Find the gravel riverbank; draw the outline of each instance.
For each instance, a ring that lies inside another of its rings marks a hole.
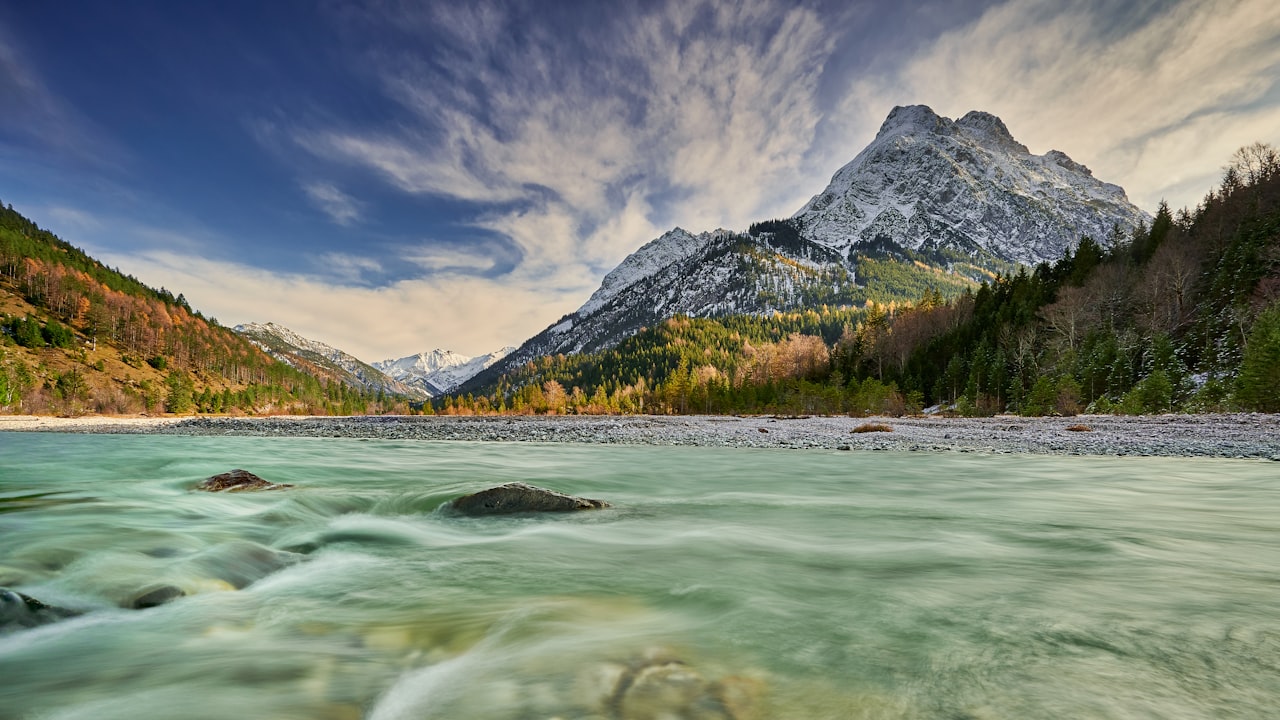
[[[1085,416],[1070,418],[909,418],[660,416],[470,417],[416,416],[217,418],[0,418],[0,430],[55,432],[316,437],[485,441],[604,443],[780,448],[1106,455],[1205,456],[1280,460],[1280,415],[1222,414],[1217,415]],[[891,431],[853,432],[866,422],[887,425]],[[1089,430],[1068,430],[1083,425]]]

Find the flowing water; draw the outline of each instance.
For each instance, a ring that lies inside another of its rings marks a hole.
[[[951,720],[1097,718],[1276,718],[1280,710],[1280,467],[1262,461],[809,451],[215,437],[93,436],[0,433],[0,585],[82,614],[35,627],[0,628],[0,718],[113,720],[230,718],[407,719],[908,718]],[[613,509],[554,516],[461,518],[440,508],[457,495],[516,480],[612,502]],[[237,467],[297,488],[259,493],[209,494],[189,490],[201,478]],[[187,595],[149,610],[126,609],[139,595],[164,585]]]

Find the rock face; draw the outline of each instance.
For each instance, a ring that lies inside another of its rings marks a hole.
[[[79,612],[49,605],[27,595],[0,587],[0,632],[34,627],[77,615]]]
[[[1125,229],[1151,219],[1130,203],[1122,187],[1095,179],[1090,170],[1056,149],[1037,156],[1015,140],[999,117],[976,110],[955,121],[938,115],[926,105],[893,108],[872,143],[832,177],[831,183],[794,216],[806,238],[844,254],[859,246],[874,244],[927,252],[946,248],[968,254],[984,251],[1002,259],[1029,265],[1055,260],[1086,235],[1104,244],[1116,224]]]
[[[606,501],[572,496],[522,483],[509,483],[504,485],[461,497],[452,501],[449,506],[453,511],[470,516],[478,516],[536,512],[567,512],[611,507]]]
[[[195,489],[200,491],[213,492],[233,492],[257,490],[272,490],[295,487],[290,484],[278,484],[267,481],[262,478],[242,469],[235,469],[228,472],[212,476],[202,481]]]

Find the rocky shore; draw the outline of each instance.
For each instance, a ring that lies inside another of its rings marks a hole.
[[[219,418],[0,418],[0,431],[31,431],[280,437],[329,437],[473,441],[602,443],[808,449],[1153,456],[1204,456],[1280,460],[1280,415],[1246,414],[1114,416],[1082,416],[1070,418],[1029,418],[1005,416],[990,418],[910,418],[662,416],[466,417],[420,416]],[[886,426],[889,431],[854,432],[867,423]]]

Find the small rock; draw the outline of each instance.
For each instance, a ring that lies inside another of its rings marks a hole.
[[[599,500],[572,496],[523,483],[515,482],[489,489],[455,499],[448,505],[452,510],[467,515],[476,516],[533,512],[564,512],[605,508],[610,507],[609,503]]]
[[[79,612],[49,605],[27,595],[0,587],[0,632],[14,629],[34,627],[81,614]]]
[[[837,450],[842,451],[851,451],[851,446],[847,445],[841,445],[837,447]]]
[[[128,604],[131,609],[146,609],[160,606],[187,595],[182,589],[169,585],[164,585],[148,591],[137,597]]]
[[[761,433],[768,433],[769,431],[768,429],[764,428],[758,428],[758,431]]]
[[[267,481],[262,478],[242,469],[234,469],[234,470],[209,477],[196,486],[195,490],[211,492],[234,492],[256,490],[272,490],[295,487],[290,484],[278,484]]]

